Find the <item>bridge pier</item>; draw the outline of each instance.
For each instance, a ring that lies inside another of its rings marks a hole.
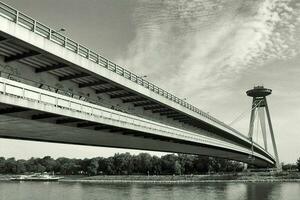
[[[265,124],[265,112],[266,114],[272,143],[274,154],[275,154],[276,164],[277,171],[281,171],[281,165],[279,161],[279,158],[274,134],[269,109],[267,102],[266,96],[270,95],[273,91],[270,89],[265,88],[262,86],[257,86],[253,89],[249,90],[245,93],[249,96],[253,98],[252,102],[252,106],[250,120],[249,131],[248,135],[250,140],[253,141],[254,121],[255,123],[256,114],[257,112],[257,120],[260,121],[262,132],[264,145],[266,152],[268,148],[267,145],[266,125]]]

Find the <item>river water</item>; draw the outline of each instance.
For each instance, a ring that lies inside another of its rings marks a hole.
[[[149,184],[104,184],[72,183],[53,182],[48,183],[34,182],[0,182],[0,200],[74,200],[122,200],[126,199],[139,200],[158,200],[162,199],[181,200],[191,200],[195,199],[206,200],[214,200],[218,199],[225,200],[300,200],[300,183],[287,182],[281,183],[208,183],[163,185]]]

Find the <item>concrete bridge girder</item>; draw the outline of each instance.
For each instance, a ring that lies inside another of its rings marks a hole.
[[[227,149],[227,151],[235,151],[244,152],[246,155],[250,153],[250,150],[246,148],[202,135],[197,134],[187,131],[154,122],[126,114],[116,111],[114,111],[91,104],[60,95],[29,86],[24,84],[2,78],[0,78],[0,91],[3,95],[0,95],[0,101],[8,105],[12,105],[20,107],[24,106],[25,107],[33,110],[37,110],[73,118],[71,119],[65,119],[55,120],[55,124],[61,124],[86,121],[105,124],[111,126],[127,129],[159,136],[171,138],[182,141],[197,143],[201,145],[212,146],[219,148]],[[262,156],[256,153],[256,155],[259,159]],[[20,138],[22,134],[19,133]]]
[[[101,79],[109,79],[109,81],[121,86],[127,90],[130,90],[140,95],[148,98],[164,106],[160,108],[170,107],[169,108],[177,110],[184,113],[189,116],[198,119],[215,127],[231,134],[243,141],[248,142],[248,139],[240,134],[233,131],[220,124],[211,118],[206,117],[192,111],[176,103],[171,100],[166,98],[159,94],[152,92],[148,89],[147,89],[142,85],[137,84],[104,67],[100,68],[98,64],[69,50],[63,46],[61,46],[54,42],[35,33],[28,29],[24,28],[13,22],[3,18],[0,18],[0,31],[27,44],[35,50],[38,50],[50,55],[55,59],[59,58],[67,64],[69,64],[78,70],[78,72],[83,72],[76,75],[80,76],[86,73],[93,77],[98,77]],[[146,112],[147,110],[151,111],[153,109],[149,107],[145,108]]]

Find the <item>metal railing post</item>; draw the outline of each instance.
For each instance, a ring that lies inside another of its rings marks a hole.
[[[6,95],[6,83],[4,81],[3,86],[3,94]]]
[[[49,34],[48,39],[51,40],[52,36],[52,29],[49,28]]]
[[[16,11],[16,16],[15,23],[19,24],[18,23],[19,15],[19,11]]]
[[[79,51],[79,45],[80,44],[76,43],[76,52],[78,55]]]
[[[37,25],[36,20],[34,20],[33,26],[33,30],[31,31],[36,32],[36,23]]]
[[[91,50],[87,49],[87,54],[86,58],[89,59],[90,59],[90,51]]]

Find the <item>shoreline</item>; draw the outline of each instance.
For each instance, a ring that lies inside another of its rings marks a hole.
[[[144,175],[99,175],[95,176],[77,175],[68,175],[63,177],[63,179],[58,180],[58,182],[65,183],[87,183],[110,184],[128,184],[132,183],[141,184],[181,184],[204,183],[263,183],[286,182],[300,182],[300,173],[240,173],[236,174],[222,174],[200,175],[154,175],[150,176]],[[10,181],[10,179],[16,175],[6,174],[0,174],[0,181]]]
[[[180,184],[201,183],[272,183],[277,182],[275,183],[282,182],[299,182],[300,184],[300,179],[275,179],[255,180],[246,179],[242,180],[87,180],[65,179],[66,180],[62,179],[63,180],[59,180],[59,182],[66,183],[82,183],[109,184],[129,184],[133,183],[140,184]]]

